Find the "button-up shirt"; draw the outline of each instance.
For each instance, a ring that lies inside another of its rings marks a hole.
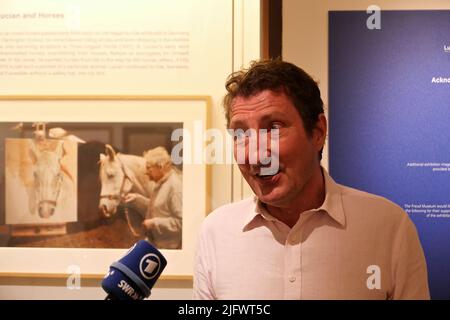
[[[194,299],[429,299],[426,262],[415,226],[404,211],[398,206],[384,198],[337,184],[323,169],[326,195],[323,204],[318,208],[301,213],[298,222],[291,228],[271,215],[256,198],[250,198],[218,208],[205,219],[199,236],[194,269]]]

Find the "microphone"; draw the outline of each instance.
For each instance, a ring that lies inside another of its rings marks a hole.
[[[150,296],[151,290],[154,285],[167,264],[166,260],[159,250],[154,247],[148,242],[144,240],[140,240],[118,261],[112,263],[108,272],[102,282],[102,287],[108,294],[105,300],[141,300]]]

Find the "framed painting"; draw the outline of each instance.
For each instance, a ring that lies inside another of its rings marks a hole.
[[[209,208],[209,176],[206,163],[191,162],[184,156],[192,153],[192,139],[183,137],[184,133],[192,133],[200,122],[206,130],[211,99],[206,96],[0,96],[0,276],[62,277],[76,270],[85,278],[101,278],[108,270],[109,264],[119,259],[137,240],[146,239],[152,241],[169,262],[162,276],[167,279],[188,279],[192,277],[195,245],[199,227]],[[158,182],[147,172],[148,157],[143,157],[150,150],[163,150],[172,160],[177,156],[182,161],[171,161],[169,173],[179,189],[180,199],[178,206],[178,236],[160,241],[144,222],[157,216],[161,220],[171,216],[166,211],[166,216],[156,209],[155,198],[159,199],[159,206],[173,209],[172,196],[162,196],[157,193]]]

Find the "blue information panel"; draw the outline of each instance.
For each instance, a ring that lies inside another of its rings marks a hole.
[[[416,224],[427,260],[431,294],[433,299],[450,299],[450,11],[380,11],[379,29],[369,29],[366,22],[372,16],[364,11],[329,12],[329,71],[330,173],[340,183],[387,197],[402,207]]]

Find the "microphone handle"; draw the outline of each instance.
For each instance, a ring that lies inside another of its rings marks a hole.
[[[108,294],[104,300],[118,300],[115,296],[110,293],[108,293]]]

